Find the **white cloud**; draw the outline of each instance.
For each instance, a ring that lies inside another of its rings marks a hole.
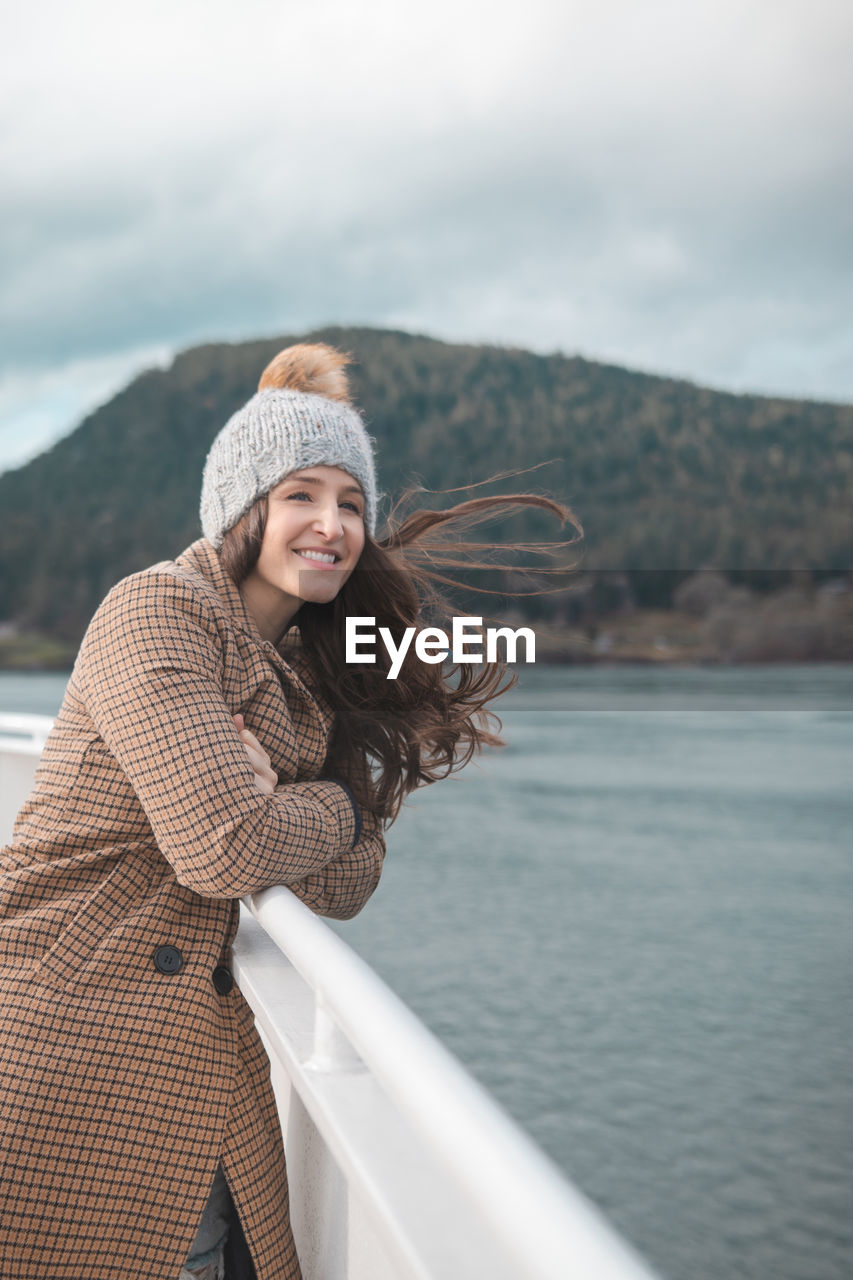
[[[853,398],[849,324],[852,190],[849,150],[853,13],[845,0],[596,0],[531,0],[526,4],[437,1],[418,10],[391,0],[305,0],[151,4],[133,14],[99,0],[69,6],[49,0],[37,10],[18,10],[4,35],[8,74],[0,83],[0,106],[9,125],[0,142],[4,181],[0,393],[11,404],[20,368],[95,370],[102,361],[134,366],[133,351],[306,327],[327,321],[404,324],[439,334],[572,350],[726,385]]]

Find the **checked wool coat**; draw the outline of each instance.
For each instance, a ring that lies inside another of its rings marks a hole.
[[[228,962],[242,894],[284,882],[318,913],[344,917],[357,913],[377,884],[385,849],[378,821],[366,813],[363,825],[346,789],[323,776],[333,717],[295,640],[283,655],[262,639],[212,545],[201,539],[178,558],[127,578],[109,593],[90,625],[35,780],[0,864],[0,1277],[13,1280],[176,1280],[194,1237],[217,1165],[222,1160],[260,1280],[294,1280],[300,1275],[289,1224],[283,1150],[265,1054],[241,992],[211,975]],[[280,781],[272,796],[261,793],[231,717],[239,711],[267,751]]]

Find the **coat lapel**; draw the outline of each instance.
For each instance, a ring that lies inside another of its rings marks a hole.
[[[246,708],[247,724],[265,745],[280,776],[293,776],[294,753],[298,760],[297,771],[300,777],[318,777],[326,757],[334,718],[332,709],[313,678],[297,626],[289,630],[278,647],[263,639],[236,585],[223,568],[218,553],[209,541],[200,538],[175,561],[184,570],[201,575],[214,590],[240,635],[239,651],[243,660],[240,683],[248,691],[251,705]],[[281,732],[282,694],[291,719],[295,739]]]

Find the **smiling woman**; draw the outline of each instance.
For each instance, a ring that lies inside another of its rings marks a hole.
[[[89,627],[29,798],[0,860],[0,1071],[4,1086],[0,1149],[0,1273],[39,1280],[64,1276],[215,1278],[273,1280],[294,1280],[301,1275],[289,1222],[284,1156],[266,1054],[229,966],[241,895],[282,883],[318,913],[344,918],[357,913],[377,885],[384,856],[383,830],[409,792],[462,766],[484,744],[496,742],[485,708],[507,684],[502,667],[444,669],[408,650],[393,681],[384,660],[369,668],[346,662],[346,619],[369,614],[397,643],[435,602],[442,563],[459,564],[467,544],[442,545],[434,532],[519,506],[539,506],[565,519],[560,505],[535,495],[475,499],[445,512],[417,512],[376,539],[377,494],[372,447],[361,417],[349,402],[343,355],[322,345],[285,350],[264,373],[259,391],[219,431],[205,464],[201,506],[203,537],[176,558],[125,579],[110,592]]]
[[[364,493],[343,469],[323,466],[292,473],[268,494],[265,530],[257,563],[241,584],[242,595],[256,619],[263,638],[277,644],[302,603],[326,604],[332,600],[355,568],[364,546]]]

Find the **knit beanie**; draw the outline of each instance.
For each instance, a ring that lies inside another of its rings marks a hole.
[[[203,534],[219,551],[225,534],[251,506],[291,472],[321,465],[342,468],[361,484],[365,499],[365,527],[371,535],[375,533],[378,499],[372,446],[362,418],[350,402],[345,367],[348,356],[324,344],[298,344],[279,353],[261,375],[258,392],[230,418],[214,440],[204,466],[200,511]]]

